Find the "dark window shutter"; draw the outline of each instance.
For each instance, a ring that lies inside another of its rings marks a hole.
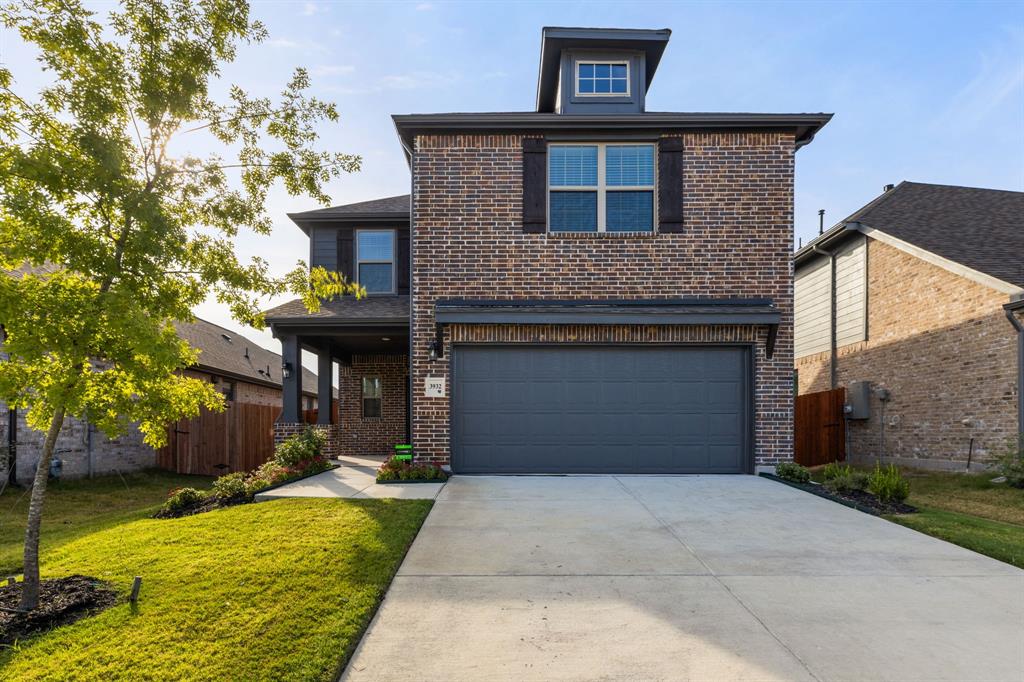
[[[523,138],[523,233],[546,233],[546,214],[547,195],[546,172],[546,156],[547,146],[545,140],[537,138]]]
[[[658,158],[658,197],[659,231],[663,233],[683,233],[683,143],[681,138],[663,138],[659,141]]]
[[[405,231],[399,231],[397,235],[395,263],[396,273],[396,289],[399,294],[409,294],[409,271],[410,267],[409,256],[409,233]]]
[[[343,229],[338,231],[338,270],[350,281],[355,281],[354,262],[353,230],[349,229]]]

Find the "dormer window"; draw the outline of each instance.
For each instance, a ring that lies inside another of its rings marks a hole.
[[[576,63],[576,96],[619,96],[626,97],[630,96],[629,66],[627,61],[581,61]]]

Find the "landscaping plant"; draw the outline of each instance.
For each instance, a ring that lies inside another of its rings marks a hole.
[[[1024,438],[1013,438],[1009,447],[993,462],[993,466],[1001,476],[1005,477],[1007,485],[1017,488],[1024,488]]]
[[[822,472],[824,480],[827,481],[842,477],[848,477],[853,471],[852,467],[848,464],[842,464],[836,461],[826,464]]]
[[[830,478],[826,475],[824,486],[832,491],[843,493],[867,490],[869,482],[869,476],[866,472],[854,470],[851,467],[847,466],[844,473],[840,473]]]
[[[4,61],[0,66],[0,307],[7,359],[0,363],[0,399],[13,408],[27,409],[27,424],[45,434],[30,499],[24,551],[23,610],[37,607],[39,590],[39,536],[50,462],[65,417],[85,419],[113,438],[136,422],[150,446],[164,445],[168,423],[225,407],[213,385],[180,372],[197,361],[197,352],[176,335],[172,321],[193,319],[192,308],[205,300],[216,299],[240,322],[261,327],[264,297],[291,292],[316,311],[322,299],[364,291],[337,273],[301,264],[284,276],[273,276],[262,258],[245,262],[236,254],[235,240],[242,230],[267,235],[273,223],[265,210],[267,193],[275,187],[329,204],[324,184],[360,167],[360,157],[317,150],[318,126],[339,119],[335,106],[308,96],[309,73],[298,68],[277,99],[250,96],[241,88],[221,82],[221,71],[235,58],[238,45],[266,40],[266,29],[251,17],[246,0],[125,0],[102,18],[78,0],[16,0],[0,5],[0,23],[35,49],[49,82],[38,93],[18,92],[19,81]],[[192,148],[215,150],[205,157],[174,154],[192,139]]]
[[[378,470],[376,477],[377,482],[416,480],[443,481],[448,478],[448,474],[438,465],[430,463],[416,463],[400,460],[393,457],[385,461]]]
[[[910,489],[910,483],[895,465],[891,464],[883,468],[879,463],[868,477],[868,491],[873,494],[882,502],[902,502],[908,497]]]
[[[188,508],[206,499],[206,495],[201,491],[194,488],[185,487],[171,491],[168,498],[164,504],[163,509],[169,512],[178,512]]]
[[[246,474],[242,472],[234,472],[222,476],[218,478],[213,482],[212,487],[213,496],[219,500],[224,501],[244,497],[246,496],[246,488],[245,484]]]
[[[776,465],[776,474],[779,478],[798,483],[806,483],[810,481],[810,473],[808,469],[794,462],[784,462]]]

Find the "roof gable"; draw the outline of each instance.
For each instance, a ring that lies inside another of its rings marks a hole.
[[[1024,203],[1024,192],[905,182],[884,193],[811,242],[797,253],[797,264],[802,263],[813,248],[840,236],[843,231],[854,229],[878,237],[885,236],[923,251],[1018,288],[1024,288]]]

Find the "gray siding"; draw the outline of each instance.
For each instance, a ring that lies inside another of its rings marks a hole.
[[[337,229],[332,227],[314,227],[310,229],[311,251],[311,267],[321,266],[330,271],[338,270],[338,252]]]
[[[836,296],[837,318],[837,346],[840,347],[866,340],[866,237],[861,237],[836,252]]]
[[[829,350],[830,346],[831,284],[831,276],[829,258],[822,256],[803,268],[796,274],[794,288],[795,305],[794,318],[795,330],[794,334],[795,356],[800,357]]]

